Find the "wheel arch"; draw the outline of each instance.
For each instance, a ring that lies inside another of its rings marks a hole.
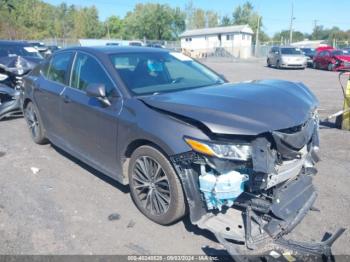
[[[25,100],[23,102],[22,108],[25,109],[29,102],[31,102],[33,101],[29,98],[25,98]]]
[[[172,162],[170,160],[169,148],[168,150],[164,148],[164,147],[153,141],[149,139],[141,138],[139,139],[135,139],[129,142],[122,152],[122,162],[123,178],[127,180],[123,182],[126,182],[123,184],[129,184],[128,177],[128,171],[129,167],[130,159],[132,155],[135,151],[136,150],[142,146],[150,146],[154,148],[164,155],[170,163],[172,166]]]

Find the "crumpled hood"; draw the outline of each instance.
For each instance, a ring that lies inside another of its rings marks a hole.
[[[350,62],[350,56],[341,55],[337,55],[336,57],[335,55],[335,58],[340,60],[343,61]]]
[[[156,95],[142,98],[145,103],[152,107],[198,121],[207,126],[213,133],[222,134],[255,135],[270,131],[284,129],[300,125],[307,121],[318,104],[318,100],[305,85],[301,83],[273,80],[245,82],[236,84],[226,84]]]

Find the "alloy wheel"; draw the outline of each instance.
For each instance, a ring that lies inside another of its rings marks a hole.
[[[27,123],[32,135],[34,138],[38,136],[39,128],[39,123],[37,117],[37,116],[34,109],[32,104],[29,104],[25,110],[25,118],[27,122]]]
[[[171,200],[171,196],[169,182],[168,178],[160,164],[152,158],[147,156],[141,156],[136,160],[133,171],[132,178],[132,185],[131,185],[134,189],[139,200],[143,206],[143,208],[153,215],[159,216],[164,214],[168,211]]]

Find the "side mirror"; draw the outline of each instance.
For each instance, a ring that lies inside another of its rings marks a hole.
[[[218,74],[220,78],[224,80],[225,82],[229,82],[225,76],[224,74]]]
[[[102,84],[89,84],[86,89],[86,94],[90,97],[94,97],[101,101],[101,102],[107,106],[110,106],[111,104],[107,97],[106,96],[106,90],[104,85]]]

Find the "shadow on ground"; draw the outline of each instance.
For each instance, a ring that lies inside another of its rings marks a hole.
[[[105,175],[101,172],[86,164],[75,157],[69,154],[65,151],[52,144],[51,143],[52,148],[56,150],[58,153],[67,158],[84,169],[90,173],[95,176],[114,187],[126,194],[130,192],[129,187],[124,185],[123,185],[115,180]]]

